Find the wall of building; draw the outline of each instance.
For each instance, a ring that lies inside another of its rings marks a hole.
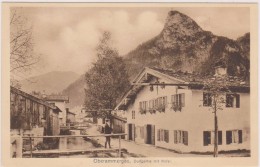
[[[56,102],[50,101],[50,103],[54,103],[56,107],[57,106],[62,112],[59,113],[60,125],[66,125],[66,120],[67,116],[66,109],[66,102],[62,101],[54,101]]]
[[[135,124],[135,127],[142,127],[147,124],[155,125],[155,145],[161,147],[167,148],[182,152],[186,152],[195,151],[200,152],[213,151],[213,145],[203,146],[203,131],[214,131],[214,115],[208,107],[203,107],[203,92],[198,90],[178,89],[178,93],[185,93],[185,105],[181,111],[174,111],[171,107],[171,96],[176,93],[176,86],[166,86],[163,90],[159,85],[157,90],[157,86],[154,86],[154,90],[150,92],[150,87],[146,86],[138,93],[133,104],[128,107],[127,112],[127,123],[125,126],[125,130],[128,134],[128,124]],[[227,108],[224,106],[222,111],[218,111],[219,128],[222,132],[222,145],[219,145],[219,150],[225,150],[250,149],[250,110],[249,106],[250,102],[250,95],[245,93],[240,93],[240,108]],[[167,96],[167,104],[166,111],[161,113],[157,112],[153,114],[148,113],[144,114],[140,114],[139,109],[139,101],[148,101],[155,98],[161,97],[163,96]],[[240,145],[239,143],[226,145],[226,130],[242,130],[243,141]],[[181,143],[177,144],[174,143],[174,130],[188,131],[188,146]],[[161,141],[157,141],[157,129],[162,129],[169,130],[169,142]],[[137,129],[135,141],[138,142],[144,143],[144,139],[140,136],[140,128]],[[132,111],[135,111],[135,119],[132,119]],[[127,135],[126,139],[128,139]]]

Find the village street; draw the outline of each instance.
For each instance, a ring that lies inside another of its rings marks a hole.
[[[160,148],[147,144],[142,144],[129,141],[122,139],[121,142],[121,146],[122,148],[127,150],[128,153],[134,157],[212,157],[212,155],[192,154],[185,153],[183,154],[170,151],[166,149]],[[248,156],[246,155],[250,153],[228,153],[224,154],[219,154],[219,157],[243,157]],[[91,126],[88,130],[87,133],[90,135],[96,135],[101,133],[97,130],[98,128],[96,124],[91,124]],[[117,139],[111,138],[111,147],[114,148],[118,148],[119,144],[119,139]],[[105,143],[105,137],[96,137],[92,139],[96,139],[98,143],[100,143],[103,147]]]

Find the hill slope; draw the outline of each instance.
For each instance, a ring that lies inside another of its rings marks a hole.
[[[76,81],[72,83],[66,88],[62,91],[62,94],[65,95],[69,96],[70,100],[70,103],[67,105],[71,108],[72,108],[76,106],[80,106],[84,104],[85,94],[84,90],[85,80],[85,75],[81,75]]]
[[[74,82],[79,76],[79,75],[73,72],[68,72],[54,71],[45,74],[29,78],[26,80],[19,81],[22,87],[22,91],[23,90],[29,93],[30,93],[33,91],[38,91],[42,92],[44,91],[47,93],[45,94],[57,93],[61,92],[64,89],[70,84]]]

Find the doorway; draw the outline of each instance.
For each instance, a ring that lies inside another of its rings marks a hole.
[[[147,125],[146,126],[146,142],[144,143],[149,144],[155,145],[155,126],[150,124],[149,124]]]
[[[135,139],[135,125],[133,124],[128,124],[128,140],[130,140],[134,141]]]

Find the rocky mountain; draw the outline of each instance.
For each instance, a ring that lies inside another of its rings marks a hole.
[[[21,80],[20,82],[21,86],[21,89],[29,93],[33,92],[31,91],[41,92],[45,91],[46,94],[59,93],[64,89],[69,86],[69,84],[73,83],[79,76],[79,75],[73,72],[67,71],[68,72],[58,71],[54,71],[48,73],[33,77],[29,78],[25,80]]]
[[[204,31],[196,22],[189,17],[177,11],[170,11],[168,14],[165,25],[161,33],[152,39],[140,45],[125,56],[126,63],[131,77],[132,76],[141,70],[144,66],[152,66],[176,70],[176,71],[193,72],[201,73],[206,75],[214,73],[214,64],[220,62],[220,61],[227,66],[228,75],[245,75],[248,73],[249,65],[249,56],[245,56],[249,51],[249,42],[250,37],[249,33],[240,38],[236,41],[225,37],[217,36],[208,31]]]
[[[72,108],[76,106],[80,106],[84,104],[85,94],[84,90],[85,80],[85,75],[81,75],[77,80],[72,83],[66,88],[62,91],[63,96],[64,95],[68,95],[70,99],[70,104],[69,102],[68,107]]]
[[[236,40],[240,46],[241,48],[241,52],[243,56],[248,58],[250,61],[250,33],[246,33],[244,36],[240,37]]]
[[[249,68],[250,34],[248,33],[236,40],[233,40],[228,38],[215,35],[209,31],[205,31],[193,20],[189,17],[177,11],[170,11],[169,13],[164,27],[160,34],[148,41],[141,44],[135,49],[130,52],[126,55],[123,56],[126,63],[126,67],[129,73],[130,80],[146,66],[163,68],[168,69],[172,69],[178,71],[202,73],[206,75],[214,73],[214,65],[220,62],[226,65],[227,69],[229,75],[248,75]],[[63,93],[70,96],[71,101],[70,103],[71,107],[82,105],[84,101],[84,74],[80,78],[66,88]]]

